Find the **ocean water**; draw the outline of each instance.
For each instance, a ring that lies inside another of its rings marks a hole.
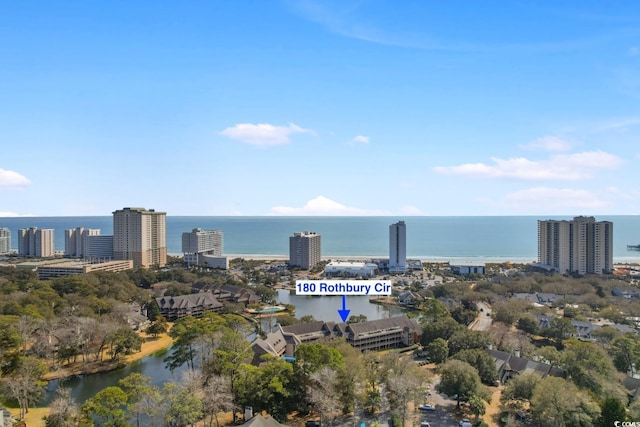
[[[340,257],[355,256],[388,257],[388,237],[389,225],[403,219],[407,228],[407,257],[431,260],[490,260],[533,261],[537,258],[537,220],[556,219],[571,219],[571,217],[506,216],[490,217],[216,217],[194,216],[167,216],[167,249],[170,254],[181,254],[181,234],[197,227],[205,229],[221,229],[224,233],[224,254],[277,256],[288,257],[288,238],[295,232],[309,230],[322,234],[322,255]],[[113,225],[111,216],[93,217],[36,217],[0,218],[0,227],[10,228],[12,235],[12,247],[17,250],[17,230],[29,227],[54,228],[55,251],[64,251],[64,230],[77,227],[101,229],[101,234],[112,234]],[[597,221],[612,221],[614,225],[614,260],[618,262],[640,262],[640,252],[626,250],[629,244],[640,244],[640,216],[596,216]]]

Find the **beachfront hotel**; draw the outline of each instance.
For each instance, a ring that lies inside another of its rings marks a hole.
[[[113,251],[115,260],[133,260],[134,267],[164,266],[166,262],[167,251],[166,242],[166,212],[157,212],[152,209],[126,207],[113,213]]]
[[[10,253],[11,249],[11,233],[9,229],[7,228],[0,228],[0,254],[6,254]]]
[[[184,262],[188,265],[201,265],[213,268],[229,269],[228,258],[223,256],[223,233],[219,230],[204,230],[199,228],[195,228],[190,232],[184,232],[182,235],[182,250],[184,257]]]
[[[88,236],[95,236],[100,235],[100,229],[86,229],[82,227],[76,227],[78,228],[65,230],[65,256],[83,258],[87,256],[86,249]]]
[[[18,230],[18,251],[20,256],[29,257],[39,257],[43,258],[48,257],[52,257],[55,255],[54,248],[54,229],[39,229],[36,227],[32,227]]]
[[[538,220],[538,263],[549,266],[562,273],[586,275],[584,274],[607,274],[613,270],[613,222],[606,221],[596,222],[594,217],[579,216],[571,220]]]
[[[315,232],[304,231],[306,232],[297,232],[289,238],[290,253],[289,264],[292,267],[300,267],[304,269],[310,269],[312,268],[321,261],[321,235]]]
[[[406,226],[404,221],[400,221],[389,226],[389,272],[403,273],[407,270],[406,247]]]

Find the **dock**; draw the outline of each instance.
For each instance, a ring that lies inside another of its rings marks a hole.
[[[627,245],[627,250],[634,251],[640,251],[640,244],[636,245]]]

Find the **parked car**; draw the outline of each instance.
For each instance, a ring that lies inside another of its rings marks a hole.
[[[418,409],[422,411],[434,411],[436,410],[434,405],[430,404],[423,404],[419,406],[418,405]]]
[[[431,427],[429,422],[427,421],[421,421],[420,426],[421,427]]]
[[[472,425],[469,419],[468,418],[464,418],[459,422],[459,426],[462,427],[472,427]]]

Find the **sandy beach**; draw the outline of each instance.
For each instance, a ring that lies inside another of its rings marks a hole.
[[[457,263],[455,262],[471,263],[475,262],[482,263],[503,263],[507,262],[521,264],[526,264],[536,262],[535,258],[513,257],[408,257],[408,259],[417,259],[423,262],[432,263]],[[241,254],[225,254],[230,260],[238,258],[242,258],[247,260],[266,261],[277,261],[288,262],[288,256],[284,255]],[[382,259],[389,258],[382,255],[370,255],[366,256],[321,256],[322,261],[354,261],[358,262],[367,261],[374,259]]]

